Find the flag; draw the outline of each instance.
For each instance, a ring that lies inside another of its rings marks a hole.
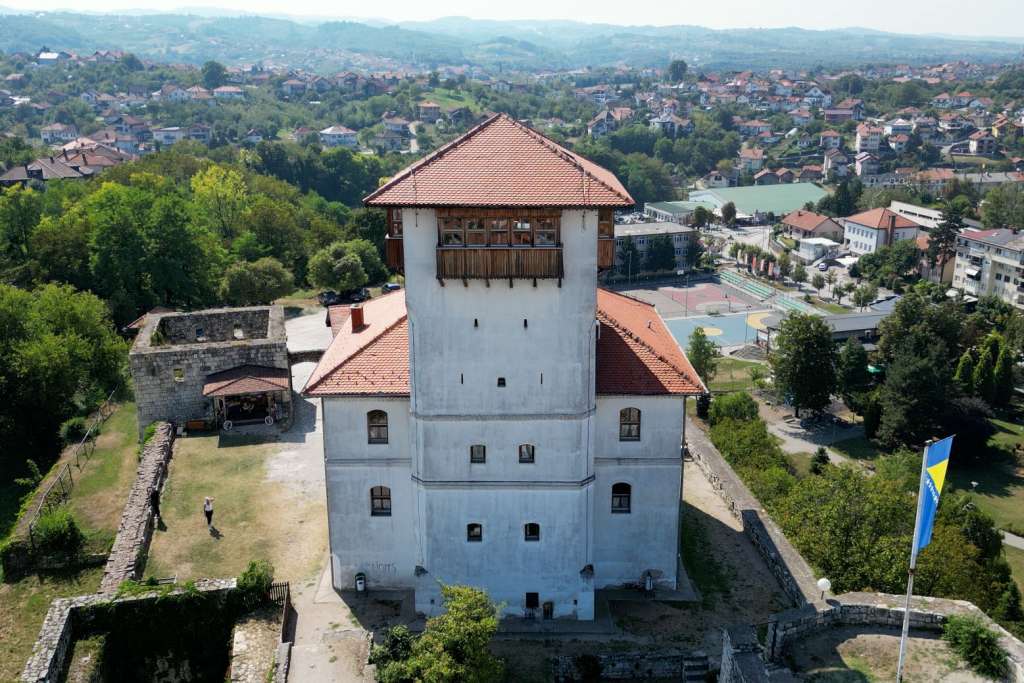
[[[919,527],[917,551],[924,549],[931,540],[933,525],[942,489],[946,475],[953,437],[951,436],[940,441],[930,444],[925,451],[925,465],[918,513]]]

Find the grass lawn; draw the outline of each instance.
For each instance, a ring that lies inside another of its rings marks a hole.
[[[720,358],[716,363],[717,373],[710,386],[711,391],[729,391],[750,390],[754,387],[750,377],[750,368],[757,366],[762,367],[767,375],[767,366],[762,363],[731,358]]]
[[[836,303],[828,301],[815,297],[812,302],[815,306],[824,310],[832,314],[841,314],[850,313],[851,309]]]
[[[102,566],[78,572],[66,573],[55,573],[39,576],[29,576],[17,582],[0,584],[0,681],[16,681],[29,657],[46,613],[52,600],[59,597],[67,597],[97,592],[102,574]]]
[[[860,436],[849,439],[837,441],[829,447],[853,460],[874,460],[882,454],[882,451],[872,442],[863,436]]]
[[[814,454],[809,452],[804,452],[792,453],[786,452],[785,455],[797,477],[802,479],[810,476],[811,472],[810,468]]]
[[[254,438],[238,435],[191,436],[177,440],[161,502],[164,525],[153,536],[145,576],[164,577],[176,576],[179,581],[195,578],[237,576],[252,559],[268,559],[275,565],[275,576],[282,580],[296,580],[307,577],[323,558],[326,542],[326,518],[322,505],[294,491],[286,484],[268,480],[268,463],[284,446],[276,441],[261,443]],[[214,532],[209,532],[201,510],[205,496],[214,497]]]

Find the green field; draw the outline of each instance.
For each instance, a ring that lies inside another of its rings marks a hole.
[[[750,375],[751,367],[762,367],[767,375],[767,366],[762,363],[731,358],[720,358],[716,363],[717,372],[709,387],[710,391],[751,391],[754,387]]]

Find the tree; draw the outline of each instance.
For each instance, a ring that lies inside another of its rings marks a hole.
[[[808,274],[806,268],[803,264],[797,264],[793,270],[792,279],[795,283],[801,284],[807,281]]]
[[[972,374],[972,384],[973,392],[988,403],[993,404],[995,396],[995,365],[996,359],[989,348],[984,348],[982,352]]]
[[[875,284],[866,283],[856,288],[853,293],[853,300],[855,305],[862,310],[874,302],[878,295],[878,288]]]
[[[698,228],[702,228],[706,226],[711,222],[713,215],[710,211],[703,206],[697,206],[692,215],[692,226]]]
[[[983,224],[988,228],[999,228],[1018,227],[1024,225],[1024,190],[1016,183],[1006,183],[993,188],[986,193],[981,213]]]
[[[929,233],[928,252],[929,261],[932,267],[939,265],[939,272],[941,273],[946,263],[955,256],[956,246],[956,240],[959,234],[964,228],[963,216],[959,207],[951,203],[946,203],[943,209],[941,222]]]
[[[623,240],[617,256],[619,275],[630,277],[641,269],[641,256],[639,251],[632,236],[627,235]]]
[[[253,262],[238,262],[232,265],[225,271],[219,291],[222,300],[231,305],[242,306],[268,304],[294,290],[294,277],[279,261],[271,257],[266,257]]]
[[[210,90],[221,86],[226,82],[226,68],[218,62],[210,60],[204,63],[201,70],[203,85]]]
[[[947,397],[950,379],[944,345],[939,343],[921,351],[908,344],[899,350],[887,368],[886,380],[879,391],[878,398],[881,415],[877,437],[888,446],[919,444],[939,432],[942,418],[947,409]]]
[[[30,238],[41,217],[42,203],[40,194],[31,188],[22,188],[19,184],[0,190],[0,248],[3,254],[15,264],[23,263],[30,255]]]
[[[725,419],[729,419],[741,421],[754,419],[758,417],[758,407],[756,401],[746,392],[740,391],[719,396],[713,400],[709,414],[709,422],[713,426]]]
[[[669,79],[674,83],[678,83],[683,80],[687,72],[688,66],[684,60],[680,59],[677,59],[670,62],[668,70]]]
[[[769,358],[775,377],[775,383],[783,395],[794,406],[797,416],[801,408],[820,410],[828,405],[836,385],[836,355],[831,329],[821,317],[814,315],[795,313],[783,320],[776,336],[775,347]]]
[[[722,219],[724,223],[730,226],[735,224],[737,212],[735,204],[730,201],[723,205],[720,210]]]
[[[784,278],[790,275],[793,267],[792,260],[788,253],[783,253],[778,260],[778,268],[780,276]]]
[[[825,282],[829,285],[831,292],[831,297],[836,299],[836,287],[835,287],[838,277],[834,270],[829,270],[825,276]]]
[[[645,269],[652,272],[665,271],[675,271],[676,267],[675,252],[675,248],[671,235],[663,234],[665,235],[657,235],[649,239],[645,262]]]
[[[336,242],[319,251],[311,257],[308,267],[308,278],[311,284],[317,287],[345,292],[352,291],[362,287],[368,283],[369,277],[361,256],[367,254],[367,247],[354,244],[360,242],[372,249],[372,245],[362,240],[353,240],[348,242]],[[378,267],[370,263],[372,269]]]
[[[866,350],[857,340],[849,338],[840,350],[837,363],[837,391],[843,398],[845,404],[853,411],[859,413],[863,410],[865,393],[869,390],[871,383],[871,377],[868,371],[868,356]]]
[[[708,338],[702,327],[698,327],[691,333],[687,352],[687,356],[701,380],[707,385],[713,380],[717,370],[716,363],[721,354],[718,346]]]
[[[820,299],[820,292],[825,286],[826,282],[824,276],[820,273],[815,273],[812,278],[811,282],[814,289],[815,289],[818,296]]]
[[[812,458],[810,469],[812,474],[820,475],[824,470],[826,466],[831,462],[827,451],[823,446],[819,446],[816,450]]]
[[[994,392],[993,391],[994,405],[1005,406],[1009,404],[1014,390],[1013,373],[1013,359],[1008,344],[1001,343],[993,374]]]
[[[975,367],[973,353],[971,349],[964,352],[960,358],[955,371],[954,378],[955,383],[967,394],[973,394],[974,390],[974,384],[973,375]]]
[[[488,647],[498,628],[498,609],[481,589],[462,586],[442,585],[441,590],[446,612],[428,620],[424,632],[414,641],[407,659],[395,659],[378,666],[378,679],[383,683],[398,683],[408,681],[429,681],[435,683],[485,683],[503,679],[504,663],[492,655]]]
[[[242,176],[235,170],[224,166],[213,164],[193,175],[190,182],[192,193],[192,203],[197,223],[208,228],[215,234],[226,239],[234,238],[239,232],[242,214],[248,202],[248,193]]]

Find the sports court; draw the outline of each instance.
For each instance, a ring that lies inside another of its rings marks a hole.
[[[763,318],[770,314],[767,310],[753,313],[737,313],[713,316],[701,316],[666,319],[665,323],[679,344],[684,348],[688,345],[690,337],[694,330],[701,326],[710,340],[722,347],[739,346],[756,343],[758,329],[763,329]]]
[[[664,318],[673,318],[713,314],[725,314],[763,309],[764,305],[754,298],[726,285],[713,282],[703,282],[685,286],[679,285],[629,289],[623,293],[652,304]]]

